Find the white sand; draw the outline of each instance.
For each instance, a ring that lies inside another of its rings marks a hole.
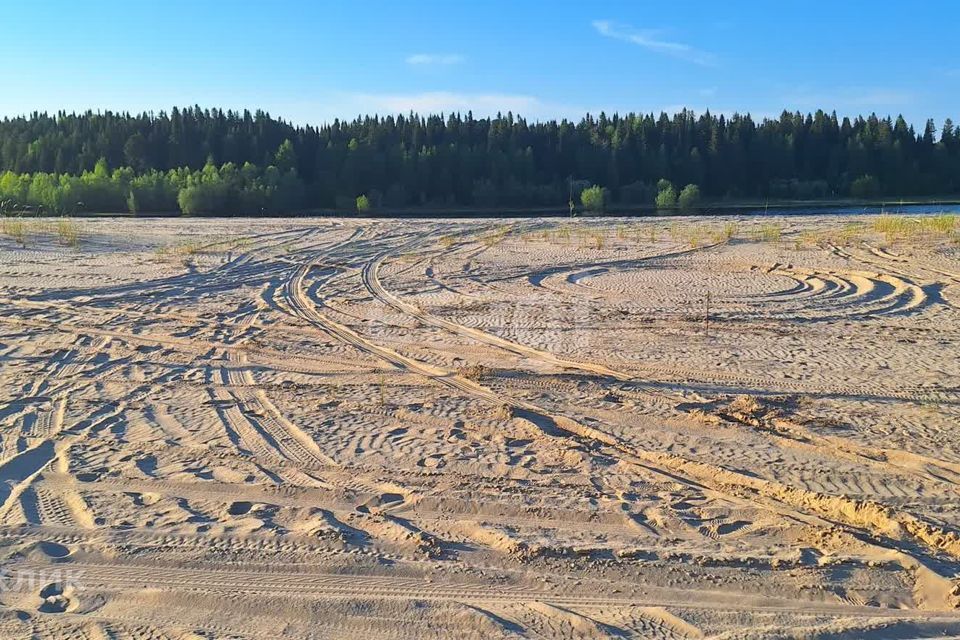
[[[25,245],[0,237],[0,637],[89,638],[215,638],[922,637],[960,635],[960,245],[946,237],[887,238],[872,231],[869,218],[742,219],[728,242],[723,228],[734,219],[560,221],[166,220],[81,220],[79,247],[62,247],[51,227],[29,234]]]

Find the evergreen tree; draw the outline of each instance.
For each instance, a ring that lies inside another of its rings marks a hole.
[[[748,115],[676,114],[602,114],[572,121],[530,122],[512,113],[479,119],[471,115],[372,117],[299,128],[261,111],[230,111],[189,107],[138,115],[98,112],[42,114],[0,120],[0,172],[12,171],[0,198],[28,205],[69,209],[83,202],[83,210],[128,209],[147,211],[176,209],[181,191],[190,191],[181,199],[193,210],[254,213],[335,207],[353,208],[358,192],[383,206],[566,207],[573,184],[575,203],[592,183],[611,188],[605,204],[674,206],[677,190],[652,187],[662,177],[674,185],[697,184],[704,199],[743,198],[811,199],[873,193],[896,197],[960,193],[960,131],[949,120],[939,129],[929,120],[918,134],[902,117],[863,116],[839,119],[835,113],[782,113],[778,118],[756,121]]]

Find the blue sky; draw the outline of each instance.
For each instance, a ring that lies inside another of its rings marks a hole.
[[[919,127],[927,117],[960,119],[960,50],[955,45],[957,3],[944,1],[751,2],[672,2],[639,0],[614,2],[457,1],[431,2],[185,1],[0,1],[4,28],[0,49],[6,64],[0,96],[0,116],[63,109],[162,110],[178,104],[263,109],[298,123],[315,123],[366,113],[473,111],[481,115],[510,110],[535,119],[581,116],[584,112],[705,110],[775,116],[784,108],[794,110],[835,109],[840,115],[872,112],[902,114]]]

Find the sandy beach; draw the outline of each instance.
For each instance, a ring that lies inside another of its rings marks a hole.
[[[0,240],[0,637],[133,638],[869,638],[956,637],[960,629],[960,242],[917,221],[879,224],[877,216],[761,216],[704,218],[467,220],[82,218],[62,227],[34,222]]]

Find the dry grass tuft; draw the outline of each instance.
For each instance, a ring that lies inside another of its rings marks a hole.
[[[947,235],[960,232],[960,216],[953,214],[941,214],[932,217],[923,219],[922,223],[925,228],[935,233]]]
[[[759,242],[770,242],[779,243],[782,237],[782,228],[780,224],[772,222],[767,222],[752,230],[750,235],[753,240]]]
[[[456,242],[457,240],[456,236],[452,235],[443,235],[439,240],[440,245],[444,248],[447,249],[451,248]]]
[[[920,231],[920,226],[918,221],[903,216],[881,215],[873,221],[872,227],[876,231],[885,235],[889,242],[898,238],[909,237]]]
[[[56,234],[61,244],[74,248],[78,248],[80,242],[81,234],[79,226],[75,221],[68,218],[60,218],[56,224]]]
[[[736,237],[739,230],[739,225],[735,222],[726,222],[721,231],[721,236],[728,242]]]
[[[670,234],[673,240],[679,244],[686,245],[696,248],[729,242],[737,235],[739,229],[737,223],[729,222],[719,227],[714,224],[688,224],[674,223],[670,229]]]
[[[904,216],[882,215],[877,217],[873,222],[872,227],[874,231],[884,234],[888,242],[918,238],[939,238],[950,237],[960,232],[960,216],[953,214],[942,214],[933,216],[914,218]]]
[[[495,231],[481,238],[481,241],[488,247],[493,247],[502,242],[510,232],[510,227],[507,225],[502,225]]]
[[[26,224],[22,218],[17,217],[13,218],[9,217],[4,217],[2,223],[2,234],[11,238],[22,246],[26,247],[26,242],[28,229]]]
[[[191,257],[202,253],[205,251],[206,244],[196,241],[194,242],[188,242],[171,245],[165,245],[158,247],[155,251],[157,259],[165,261],[170,260],[177,260],[185,264],[189,263]]]

